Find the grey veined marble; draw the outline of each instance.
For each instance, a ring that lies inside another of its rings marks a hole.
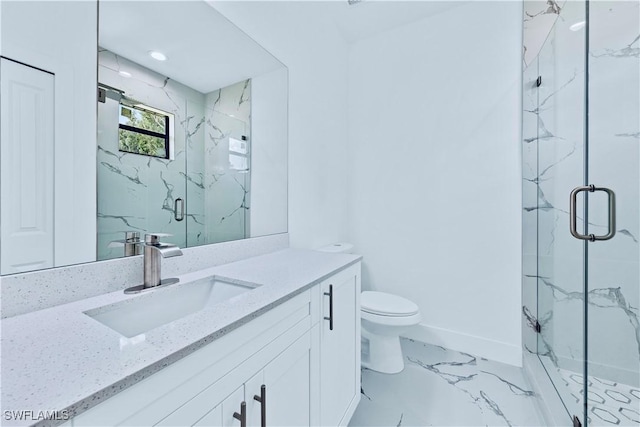
[[[399,374],[387,375],[364,369],[362,376],[361,401],[351,421],[350,426],[539,426],[544,425],[537,406],[537,398],[524,376],[522,369],[409,339],[401,339],[405,358],[405,370]]]

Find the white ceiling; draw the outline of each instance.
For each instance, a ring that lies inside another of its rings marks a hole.
[[[205,94],[245,79],[267,73],[283,66],[276,59],[209,5],[199,1],[101,1],[99,13],[99,44],[108,50]],[[150,50],[162,51],[168,57],[168,61],[160,62],[147,55]]]
[[[204,93],[277,69],[283,65],[211,6],[203,1],[134,1],[102,0],[100,4],[100,27],[99,44],[110,51]],[[464,0],[446,0],[442,1],[422,0],[366,0],[351,6],[346,0],[296,0],[289,2],[262,0],[254,3],[270,3],[275,6],[272,13],[282,13],[290,9],[298,12],[290,15],[303,21],[314,20],[313,24],[298,21],[302,31],[306,28],[325,28],[329,25],[337,29],[346,42],[352,43],[443,12],[469,2]],[[148,57],[148,50],[157,50],[166,54],[169,59],[163,63]],[[302,4],[309,13],[299,14]],[[287,2],[294,7],[283,9]],[[318,32],[317,37],[324,37],[323,32]],[[207,0],[215,7],[216,1]]]
[[[436,15],[464,4],[469,3],[469,0],[364,0],[356,4],[349,5],[347,0],[325,0],[330,17],[338,28],[345,40],[350,43],[373,36],[392,29]]]

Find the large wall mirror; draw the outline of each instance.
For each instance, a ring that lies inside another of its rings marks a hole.
[[[204,1],[123,1],[41,2],[1,1],[0,8],[1,149],[0,154],[0,270],[1,275],[140,254],[139,241],[148,232],[166,233],[165,241],[188,247],[287,232],[287,68]]]

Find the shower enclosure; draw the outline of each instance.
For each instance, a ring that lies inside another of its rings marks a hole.
[[[559,399],[560,414],[553,414],[554,419],[579,425],[638,425],[640,421],[640,277],[638,240],[640,236],[639,204],[640,82],[640,1],[549,1],[541,13],[553,15],[554,20],[537,55],[525,64],[523,75],[523,288],[524,344],[529,363],[535,363],[552,386],[544,399]]]

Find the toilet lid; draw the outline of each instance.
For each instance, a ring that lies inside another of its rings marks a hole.
[[[370,291],[361,292],[361,307],[363,311],[373,314],[392,316],[408,316],[416,314],[419,312],[418,306],[413,302],[399,296],[382,292]]]

